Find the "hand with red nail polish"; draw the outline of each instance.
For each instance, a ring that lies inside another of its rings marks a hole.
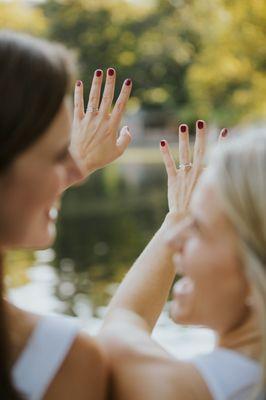
[[[165,165],[168,178],[168,203],[170,212],[186,213],[188,209],[194,187],[195,187],[203,169],[203,164],[206,138],[205,127],[205,121],[199,120],[196,124],[196,136],[194,150],[193,163],[190,154],[189,129],[186,124],[181,124],[179,127],[179,167],[177,167],[166,141],[162,140],[160,143],[160,147]]]
[[[81,166],[83,171],[84,178],[94,171],[105,166],[113,161],[123,154],[131,140],[131,135],[128,128],[124,127],[118,136],[118,131],[132,87],[132,82],[129,78],[125,80],[118,98],[112,110],[112,105],[115,89],[116,72],[114,68],[108,68],[106,75],[106,83],[104,89],[102,100],[100,102],[101,88],[103,80],[103,71],[99,69],[95,71],[90,92],[87,109],[84,109],[83,86],[81,81],[77,81],[75,88],[74,101],[74,116],[70,150]]]

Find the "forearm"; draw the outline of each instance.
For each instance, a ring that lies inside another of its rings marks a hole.
[[[161,227],[157,232],[133,265],[122,282],[112,300],[105,320],[107,323],[112,317],[112,313],[119,309],[124,309],[132,311],[144,319],[152,330],[167,299],[175,274],[172,259],[172,252],[167,245],[165,238],[166,234],[175,224],[182,217],[176,214],[168,214],[165,219]]]

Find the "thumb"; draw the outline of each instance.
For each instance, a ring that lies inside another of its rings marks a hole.
[[[120,134],[117,140],[117,146],[121,152],[124,152],[125,150],[128,146],[132,139],[131,133],[129,131],[128,126],[125,126],[121,129]]]

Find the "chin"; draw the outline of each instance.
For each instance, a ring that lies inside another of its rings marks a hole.
[[[43,250],[48,248],[52,246],[55,240],[56,236],[56,232],[52,233],[54,234],[49,234],[49,236],[48,236],[39,242],[38,247],[41,251],[43,248]]]
[[[170,312],[170,317],[176,324],[189,325],[195,325],[195,323],[193,320],[190,310],[186,309],[185,307],[181,307],[176,301],[172,301],[171,303]]]
[[[46,231],[41,235],[37,235],[33,238],[32,239],[28,238],[26,242],[22,247],[26,249],[39,250],[44,250],[52,246],[55,240],[56,236],[56,229],[54,224],[49,225]]]

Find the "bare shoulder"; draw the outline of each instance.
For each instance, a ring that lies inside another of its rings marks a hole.
[[[57,400],[60,398],[64,398],[64,400],[71,400],[75,398],[75,400],[95,399],[100,400],[105,398],[107,375],[107,365],[105,356],[100,345],[97,340],[84,333],[79,333],[73,343],[61,367],[52,382],[43,400]]]
[[[119,330],[113,327],[103,335],[102,339],[104,342],[106,352],[109,356],[113,380],[113,396],[118,400],[126,399],[129,400],[192,400],[212,400],[212,397],[203,378],[196,368],[192,363],[178,360],[167,352],[157,343],[151,339],[149,333],[140,328],[141,321],[137,326],[135,320],[130,329],[121,322],[119,326]]]

